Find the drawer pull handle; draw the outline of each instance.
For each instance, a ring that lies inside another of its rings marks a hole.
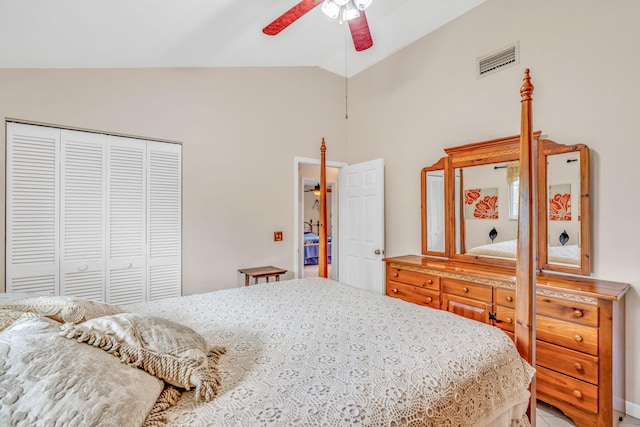
[[[462,288],[463,292],[468,293],[469,291],[470,290],[466,287],[464,287]]]
[[[430,285],[431,284],[433,284],[433,280],[429,279],[426,283]]]
[[[583,342],[583,337],[579,335],[575,335],[574,339],[578,342]]]
[[[572,394],[574,394],[572,395],[578,399],[582,399],[583,395],[581,391],[579,390],[574,390]]]
[[[583,371],[584,369],[582,365],[580,364],[582,363],[577,362],[573,364],[575,365],[574,366],[577,371]]]
[[[509,317],[508,316],[505,320],[506,323],[511,324],[513,323],[513,319]]]
[[[398,289],[397,288],[393,288],[392,291],[394,294],[398,293]]]
[[[582,315],[584,315],[582,310],[576,309],[575,311],[574,309],[573,315],[579,318],[584,316]]]
[[[505,299],[507,302],[512,302],[513,300],[514,299],[510,296],[506,296]]]
[[[399,274],[397,271],[395,274],[394,272],[394,277],[398,277],[399,275]]]
[[[426,303],[431,303],[432,301],[432,297],[427,297],[426,299]]]

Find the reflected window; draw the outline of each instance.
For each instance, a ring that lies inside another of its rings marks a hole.
[[[509,219],[514,220],[518,220],[519,196],[519,179],[516,179],[509,184]]]

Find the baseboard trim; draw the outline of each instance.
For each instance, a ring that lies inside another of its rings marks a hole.
[[[640,405],[630,402],[631,401],[626,401],[625,410],[626,414],[638,419],[640,419]]]

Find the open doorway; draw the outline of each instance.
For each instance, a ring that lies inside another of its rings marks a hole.
[[[318,264],[319,246],[320,224],[320,205],[319,201],[320,193],[320,186],[317,179],[303,176],[303,237],[301,254],[303,259],[303,278],[318,277],[319,268]],[[333,231],[334,218],[333,211],[333,193],[337,186],[332,176],[338,172],[332,173],[331,168],[327,168],[327,195],[326,199],[327,207],[327,219],[326,223],[327,231],[328,248],[327,252],[328,258],[328,277],[333,279],[332,268],[332,256],[333,242],[335,234]],[[303,165],[302,170],[309,168]],[[337,214],[335,218],[337,221]]]
[[[319,194],[316,190],[320,179],[320,160],[296,158],[295,164],[296,178],[295,176],[296,205],[294,255],[294,273],[296,278],[313,277],[318,277],[318,262],[317,258],[319,229]],[[334,279],[338,278],[338,203],[338,186],[339,170],[345,164],[333,162],[327,162],[326,175],[327,191],[327,234],[329,242],[328,253],[328,277]]]

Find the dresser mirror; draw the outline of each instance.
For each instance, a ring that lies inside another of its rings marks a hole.
[[[583,144],[563,145],[547,139],[539,141],[538,177],[539,221],[539,246],[548,250],[537,252],[542,269],[575,274],[590,275],[589,196],[589,148]]]
[[[454,189],[454,195],[456,226],[456,254],[511,259],[516,260],[516,243],[518,227],[518,160],[513,161],[487,164],[454,169],[455,184]]]
[[[448,252],[448,243],[446,239],[445,230],[446,209],[445,204],[445,171],[448,158],[442,158],[432,166],[424,168],[421,173],[421,207],[422,213],[421,217],[422,223],[422,253],[425,255],[446,256]]]
[[[421,179],[422,195],[422,254],[442,256],[466,261],[515,267],[517,245],[519,173],[519,136],[515,136],[444,149],[448,156],[422,171]],[[588,196],[589,180],[588,148],[582,144],[567,146],[546,139],[538,141],[538,243],[538,269],[585,275],[589,275],[589,200]],[[539,140],[540,132],[535,132],[534,139]]]

